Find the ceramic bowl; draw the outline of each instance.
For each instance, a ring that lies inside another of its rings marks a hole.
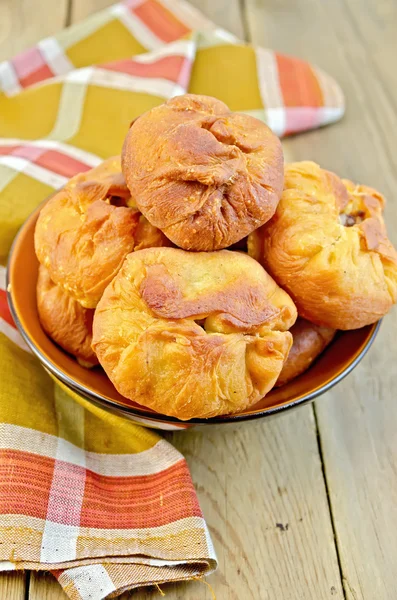
[[[313,400],[333,387],[355,368],[369,349],[379,329],[380,322],[360,329],[346,332],[339,332],[332,343],[304,374],[282,387],[273,390],[254,406],[238,414],[205,419],[196,419],[186,422],[156,413],[125,398],[118,393],[101,368],[85,369],[53,342],[42,330],[38,317],[35,292],[38,270],[38,263],[34,250],[34,228],[40,210],[40,206],[28,219],[19,231],[12,248],[7,271],[8,283],[8,299],[12,315],[21,334],[33,352],[48,371],[71,390],[85,397],[89,401],[144,425],[162,429],[187,429],[197,425],[206,426],[218,424],[236,423],[263,418],[282,413]]]

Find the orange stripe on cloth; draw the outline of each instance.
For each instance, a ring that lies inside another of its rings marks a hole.
[[[10,146],[6,145],[0,145],[0,155],[8,155],[13,153],[19,146],[17,145]]]
[[[295,107],[299,106],[318,107],[323,106],[324,102],[322,91],[316,76],[310,66],[308,62],[289,56],[275,53],[279,76],[279,80],[285,107]]]
[[[12,450],[0,450],[0,514],[19,514],[46,519],[48,503],[55,462],[54,460],[37,454]]]
[[[178,39],[190,32],[190,29],[180,21],[168,10],[162,5],[155,0],[145,0],[147,1],[132,10],[133,13],[160,39],[168,43]]]
[[[31,73],[25,77],[20,79],[19,82],[22,87],[25,88],[34,84],[45,80],[53,77],[54,75],[50,68],[45,63],[43,66]]]
[[[148,78],[161,78],[176,82],[177,82],[180,76],[182,68],[188,59],[182,56],[167,56],[159,59],[152,63],[142,63],[128,59],[117,61],[103,65],[102,66],[103,69],[120,72],[131,75]]]
[[[41,166],[60,175],[67,177],[71,177],[78,173],[89,170],[92,167],[85,163],[62,153],[56,150],[47,150],[33,162],[37,165]]]
[[[159,473],[153,475],[134,477],[118,477],[100,476],[91,472],[87,472],[85,489],[80,522],[81,527],[108,528],[118,528],[116,529],[155,527],[190,516],[202,516],[195,491],[185,461],[182,460],[175,465]]]
[[[4,290],[0,290],[0,318],[1,318],[9,324],[15,328],[15,324],[10,312],[8,305],[6,293]]]

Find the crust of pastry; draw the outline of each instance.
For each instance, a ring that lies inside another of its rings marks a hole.
[[[316,325],[299,317],[290,330],[293,337],[293,343],[288,356],[276,384],[276,387],[282,386],[295,378],[307,370],[315,359],[321,354],[334,338],[336,330],[329,328]]]
[[[95,313],[93,329],[93,347],[103,368],[119,392],[126,397],[158,412],[182,419],[203,418],[240,411],[254,404],[272,388],[279,375],[292,343],[292,337],[288,330],[298,316],[293,302],[256,261],[241,253],[224,250],[212,253],[190,253],[174,248],[151,248],[128,255],[119,273],[105,291]]]
[[[282,191],[283,179],[283,156],[280,141],[265,124],[250,116],[231,112],[224,103],[211,97],[187,94],[172,99],[135,120],[130,129],[125,141],[122,156],[122,168],[129,188],[140,210],[153,225],[161,229],[176,245],[187,250],[210,251],[227,247],[237,242],[271,218]]]
[[[345,330],[358,328],[375,322],[385,315],[397,299],[397,252],[388,238],[382,215],[385,201],[382,195],[374,189],[345,180],[321,168],[313,162],[306,161],[286,165],[284,190],[275,214],[271,221],[250,235],[248,241],[248,253],[260,262],[292,297],[297,305],[299,315],[319,325]]]
[[[95,308],[105,288],[117,273],[128,253],[134,250],[152,245],[171,245],[170,241],[141,215],[134,204],[121,172],[120,157],[114,157],[103,162],[96,168],[76,176],[46,203],[40,213],[35,232],[35,250],[40,263],[46,267],[52,280],[86,308]]]
[[[67,352],[76,357],[82,366],[93,367],[99,363],[91,347],[92,337],[92,325],[94,310],[85,308],[51,280],[48,271],[44,266],[40,264],[37,286],[37,305],[40,322],[45,332],[60,346]]]

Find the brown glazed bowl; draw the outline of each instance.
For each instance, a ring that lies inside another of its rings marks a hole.
[[[338,333],[334,340],[308,371],[284,386],[274,389],[264,398],[254,406],[238,414],[223,416],[207,419],[196,419],[186,422],[154,412],[127,399],[120,395],[100,367],[89,370],[82,367],[70,356],[54,343],[42,330],[38,317],[35,291],[38,272],[38,263],[34,250],[34,228],[41,206],[28,219],[19,231],[12,248],[7,271],[8,283],[8,299],[12,315],[20,332],[27,343],[44,367],[48,371],[68,388],[84,397],[93,403],[146,426],[162,429],[186,429],[199,425],[237,423],[267,417],[281,413],[311,401],[325,392],[338,383],[356,367],[370,347],[379,329],[380,322],[361,329]]]

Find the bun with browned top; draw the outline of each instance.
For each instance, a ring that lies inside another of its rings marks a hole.
[[[248,252],[255,258],[274,276],[276,280],[293,298],[301,316],[317,324],[332,328],[345,330],[358,328],[375,322],[386,314],[397,299],[397,253],[388,238],[382,215],[384,204],[384,198],[373,189],[341,179],[334,174],[320,168],[317,164],[308,161],[286,165],[284,191],[274,216],[271,221],[250,235],[248,241]]]
[[[80,174],[73,178],[44,205],[37,222],[35,233],[35,248],[38,259],[48,270],[50,278],[68,294],[87,308],[95,308],[104,290],[119,270],[127,254],[135,249],[155,245],[171,245],[170,241],[158,230],[149,223],[137,210],[122,176],[119,157],[113,157],[90,171]]]
[[[69,353],[75,356],[82,366],[89,367],[97,365],[98,361],[91,347],[92,337],[92,325],[94,310],[85,308],[64,291],[64,289],[53,283],[45,266],[40,265],[37,286],[37,305],[40,322],[45,332],[60,346]]]
[[[174,248],[151,248],[128,255],[120,271],[107,288],[95,312],[93,331],[93,347],[103,368],[119,392],[126,397],[159,412],[185,420],[197,417],[205,418],[240,411],[254,404],[272,388],[279,375],[291,345],[292,337],[288,330],[296,319],[296,309],[291,299],[257,263],[248,256],[238,252],[190,253]]]
[[[122,168],[129,188],[140,210],[152,224],[160,229],[177,245],[187,250],[210,251],[230,246],[267,221],[273,215],[282,191],[283,177],[283,157],[280,141],[265,124],[250,116],[231,112],[223,102],[206,96],[187,94],[172,99],[138,118],[131,127],[125,141],[122,156]]]

